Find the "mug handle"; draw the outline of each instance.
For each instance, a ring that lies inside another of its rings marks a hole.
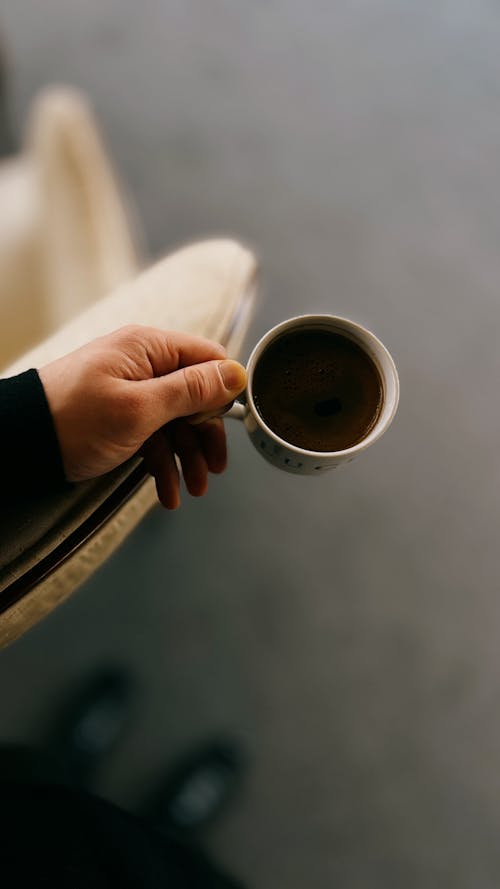
[[[233,419],[244,420],[248,412],[248,406],[238,401],[235,401],[231,408],[223,416],[223,418],[231,418]]]
[[[248,408],[247,405],[237,401],[235,401],[229,410],[224,411],[221,413],[215,414],[212,412],[204,412],[194,415],[190,418],[188,418],[188,423],[194,426],[198,425],[207,420],[219,417],[224,419],[227,417],[240,420],[244,420],[248,412]]]

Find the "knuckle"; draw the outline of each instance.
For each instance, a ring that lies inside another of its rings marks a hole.
[[[134,336],[139,335],[141,330],[141,326],[132,322],[121,327],[117,332],[127,336]]]
[[[210,397],[210,388],[208,375],[201,367],[195,365],[183,369],[183,378],[189,403],[197,406],[202,404]]]
[[[135,343],[143,337],[143,333],[140,325],[130,323],[121,327],[114,332],[117,342],[121,345],[129,343]]]

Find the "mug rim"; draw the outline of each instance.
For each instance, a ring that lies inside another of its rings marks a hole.
[[[356,455],[377,441],[391,425],[398,407],[400,386],[399,378],[394,360],[386,347],[372,331],[360,324],[342,316],[322,313],[294,316],[279,323],[267,331],[253,348],[247,363],[247,378],[246,397],[247,407],[251,412],[255,420],[276,443],[301,456],[324,460]],[[310,329],[333,326],[332,323],[339,322],[342,333],[346,328],[354,333],[353,341],[364,350],[375,363],[381,378],[383,391],[383,403],[381,413],[375,425],[368,435],[356,444],[343,450],[327,451],[318,451],[306,449],[287,441],[272,430],[258,411],[253,397],[252,388],[254,371],[262,353],[283,331],[304,325],[304,329]],[[373,346],[375,354],[371,355],[360,337],[367,337]],[[387,380],[391,381],[394,389],[391,402],[387,400]],[[384,357],[387,367],[382,367],[377,352]],[[389,403],[389,409],[384,417],[384,409]]]

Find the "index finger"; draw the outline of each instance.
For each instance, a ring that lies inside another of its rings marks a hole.
[[[160,377],[184,367],[226,357],[226,350],[222,345],[203,337],[175,330],[162,330],[158,328],[138,325],[118,331],[118,334],[134,340],[134,345],[139,346],[144,350],[151,367],[151,377]]]

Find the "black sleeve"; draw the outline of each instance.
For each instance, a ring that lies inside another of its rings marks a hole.
[[[35,493],[66,487],[61,455],[54,424],[40,377],[34,368],[13,377],[0,380],[0,499],[27,492]]]

